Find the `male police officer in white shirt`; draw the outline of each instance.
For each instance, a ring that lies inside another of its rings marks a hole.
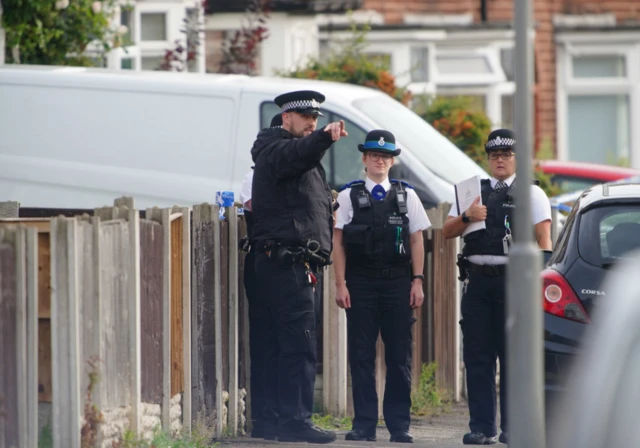
[[[367,175],[366,180],[351,182],[338,194],[333,254],[337,291],[336,303],[346,309],[348,324],[348,342],[355,416],[351,430],[346,436],[346,440],[375,440],[378,417],[378,401],[375,383],[375,348],[379,332],[385,344],[387,375],[383,408],[386,425],[391,435],[391,442],[412,443],[413,439],[409,433],[410,415],[412,326],[415,321],[412,310],[421,306],[424,298],[422,282],[424,254],[422,231],[431,226],[416,192],[405,183],[387,178],[395,157],[402,151],[396,147],[394,134],[383,130],[374,130],[367,134],[364,144],[359,146]]]
[[[505,268],[508,261],[508,249],[511,241],[518,236],[513,234],[515,209],[514,197],[515,183],[516,140],[512,132],[506,129],[498,129],[491,133],[485,146],[489,161],[489,167],[492,177],[481,181],[482,206],[478,197],[468,210],[459,213],[457,205],[453,206],[443,228],[444,238],[454,238],[460,236],[470,222],[485,221],[485,228],[465,235],[462,257],[459,262],[464,283],[461,307],[462,319],[460,323],[463,334],[463,357],[467,374],[468,403],[470,414],[470,432],[464,435],[463,443],[475,445],[492,444],[498,442],[496,423],[496,356],[500,361],[500,388],[501,432],[499,442],[508,443],[508,434],[506,400],[506,369],[504,332],[505,322],[505,293],[506,285]],[[551,210],[548,198],[540,187],[534,184],[531,188],[531,206],[535,237],[540,248],[550,250],[552,245],[550,236]],[[519,184],[518,188],[528,187]]]

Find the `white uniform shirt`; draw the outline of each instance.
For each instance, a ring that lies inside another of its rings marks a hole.
[[[252,168],[246,175],[242,185],[240,195],[240,199],[243,205],[246,210],[251,211],[251,207],[247,207],[247,202],[251,201],[252,191],[252,184],[253,174],[254,170]]]
[[[418,231],[422,231],[432,226],[428,218],[420,200],[415,191],[411,188],[406,188],[407,198],[407,216],[409,220],[409,233],[412,234]],[[345,225],[350,223],[353,217],[353,205],[350,196],[351,188],[347,188],[338,194],[337,200],[340,205],[336,213],[336,221],[335,228],[342,229]],[[365,181],[365,187],[370,193],[377,184],[367,177]],[[380,185],[388,192],[391,188],[391,183],[387,177]]]
[[[549,200],[543,190],[538,185],[531,185],[532,224],[535,225],[546,220],[551,220],[551,208]],[[481,265],[486,264],[497,265],[502,264],[506,264],[508,260],[508,256],[484,255],[473,255],[468,257],[470,262]],[[449,212],[449,216],[454,217],[458,217],[458,212],[455,203]],[[513,175],[504,181],[510,187],[516,177],[514,173]],[[490,178],[491,188],[494,188],[498,181],[496,178]]]

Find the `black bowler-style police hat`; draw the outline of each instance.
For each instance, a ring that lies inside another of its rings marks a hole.
[[[488,137],[487,141],[485,144],[485,151],[488,153],[495,150],[510,150],[515,152],[515,148],[516,142],[514,133],[508,129],[498,129],[491,132]]]
[[[323,116],[319,108],[320,103],[325,102],[325,96],[318,92],[309,90],[291,92],[280,95],[274,99],[275,103],[282,109],[282,112],[296,112],[302,114],[307,114],[317,116]]]
[[[279,127],[281,127],[283,123],[282,116],[280,113],[275,115],[274,116],[271,121],[270,126],[270,128]]]
[[[362,152],[374,152],[393,155],[391,156],[397,156],[401,153],[401,149],[396,147],[396,142],[395,137],[391,132],[384,130],[372,130],[366,136],[364,144],[359,144],[358,149]]]

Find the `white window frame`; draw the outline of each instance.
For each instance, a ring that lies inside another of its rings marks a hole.
[[[640,168],[640,128],[634,124],[640,122],[640,32],[634,32],[594,33],[561,33],[556,36],[556,56],[557,140],[557,157],[561,160],[568,160],[569,156],[568,127],[568,102],[569,96],[589,95],[627,95],[629,99],[629,163],[634,168]],[[611,77],[597,78],[573,78],[573,57],[584,55],[605,55],[620,54],[626,57],[625,66],[626,72],[624,77],[615,78]]]
[[[501,65],[500,54],[501,48],[515,48],[514,34],[512,30],[476,30],[451,32],[443,29],[428,30],[372,30],[367,33],[367,42],[366,53],[386,53],[392,56],[392,71],[399,86],[406,86],[415,95],[436,96],[439,88],[445,88],[448,92],[457,92],[461,95],[485,95],[486,115],[491,119],[493,129],[502,124],[502,108],[501,99],[502,95],[515,95],[515,82],[508,80]],[[442,75],[437,72],[436,61],[436,54],[455,55],[481,55],[486,57],[493,73],[485,75]],[[410,74],[411,68],[411,50],[420,47],[428,49],[428,82],[412,82]],[[319,39],[329,43],[329,48],[337,41],[349,39],[350,31],[322,31]]]
[[[131,6],[133,31],[130,35],[134,45],[126,47],[127,53],[121,48],[114,49],[108,56],[108,65],[111,69],[120,70],[122,59],[134,57],[134,71],[142,70],[142,57],[155,57],[164,56],[166,50],[174,48],[176,40],[180,40],[186,46],[186,35],[181,31],[184,27],[184,20],[187,16],[187,9],[197,8],[200,12],[200,28],[204,29],[204,13],[199,0],[182,0],[147,2],[127,0],[121,0],[114,9],[113,25],[115,29],[120,25],[121,11],[123,6]],[[141,15],[149,13],[156,13],[165,14],[166,40],[156,41],[141,41]],[[196,58],[197,73],[206,73],[205,52],[205,38],[204,31],[201,31],[199,41],[198,54]]]

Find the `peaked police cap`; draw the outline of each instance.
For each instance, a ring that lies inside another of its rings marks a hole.
[[[358,149],[362,152],[374,152],[393,155],[391,156],[397,156],[401,153],[401,149],[396,147],[396,142],[395,137],[391,132],[384,130],[372,130],[366,135],[364,144],[359,144]]]

